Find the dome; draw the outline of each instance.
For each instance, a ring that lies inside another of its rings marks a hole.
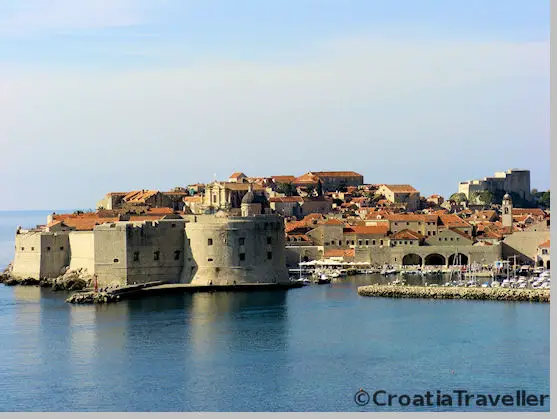
[[[505,200],[511,200],[511,196],[507,193],[506,193],[503,198]]]

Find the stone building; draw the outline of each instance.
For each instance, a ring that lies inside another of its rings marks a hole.
[[[381,184],[376,193],[385,196],[386,200],[394,204],[405,204],[406,210],[409,211],[417,211],[420,207],[420,193],[415,188],[410,185],[393,185]]]
[[[110,221],[97,225],[91,225],[89,230],[61,229],[61,222],[56,221],[59,231],[46,231],[45,227],[28,230],[18,230],[15,241],[16,245],[13,269],[13,275],[17,277],[50,278],[57,277],[66,269],[86,269],[89,274],[96,274],[100,286],[119,286],[156,281],[189,283],[203,285],[227,285],[251,283],[283,283],[289,280],[285,264],[285,245],[284,222],[282,216],[266,214],[251,214],[246,217],[234,217],[221,212],[214,215],[186,215],[173,219],[131,221]]]
[[[241,206],[242,199],[249,189],[251,184],[246,182],[239,183],[233,182],[213,182],[213,183],[206,185],[203,197],[203,207],[214,211],[221,210],[239,209]],[[254,183],[253,188],[254,192],[262,193],[266,193],[266,188],[265,188]]]
[[[471,193],[479,193],[484,191],[488,191],[494,194],[511,193],[515,193],[522,198],[526,200],[531,200],[530,177],[530,171],[521,169],[510,169],[505,172],[498,172],[492,177],[486,177],[481,180],[473,180],[460,182],[458,191],[465,194],[468,199]]]
[[[541,266],[547,269],[550,269],[550,240],[548,240],[541,243],[539,244],[537,249],[536,262],[536,266]]]

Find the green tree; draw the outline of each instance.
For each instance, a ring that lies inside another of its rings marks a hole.
[[[277,184],[277,191],[286,195],[287,196],[293,196],[297,195],[297,191],[295,186],[291,183],[281,183]]]
[[[483,191],[479,193],[478,196],[480,200],[483,204],[490,205],[494,202],[494,197],[492,193],[488,191]]]
[[[452,194],[449,199],[459,203],[466,201],[467,199],[466,195],[463,193],[457,193],[459,192]]]
[[[538,202],[539,204],[546,208],[549,208],[550,206],[550,191],[545,191],[547,192],[542,192],[540,198],[539,196]]]

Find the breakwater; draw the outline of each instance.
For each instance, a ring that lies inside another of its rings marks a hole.
[[[357,292],[360,296],[376,297],[401,298],[453,299],[474,300],[509,301],[524,301],[550,303],[550,291],[547,289],[528,289],[494,288],[458,287],[431,287],[409,286],[385,285],[370,285],[358,287]]]

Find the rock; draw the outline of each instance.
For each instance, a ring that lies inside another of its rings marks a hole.
[[[100,304],[115,302],[120,301],[120,296],[109,293],[91,292],[79,292],[81,293],[76,293],[67,298],[65,302],[76,304]]]
[[[9,286],[13,286],[18,285],[19,280],[18,282],[15,278],[11,278],[10,276],[10,278],[4,281],[4,285]]]

